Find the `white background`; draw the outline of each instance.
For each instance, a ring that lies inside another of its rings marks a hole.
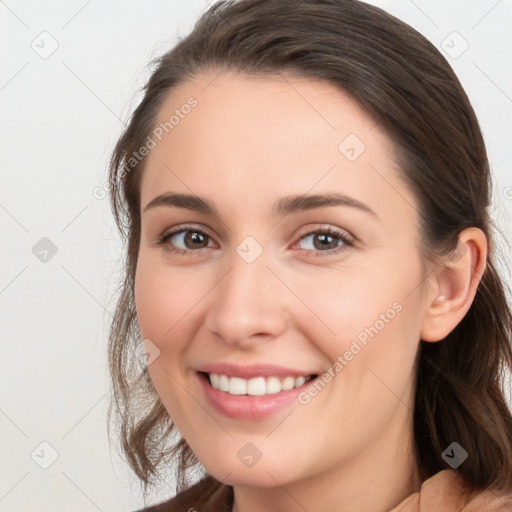
[[[203,0],[171,1],[74,0],[66,2],[29,0],[24,2],[0,1],[0,55],[1,148],[0,217],[1,232],[0,299],[1,330],[0,389],[0,511],[132,511],[143,505],[137,482],[106,437],[106,410],[109,386],[106,364],[107,327],[114,307],[113,296],[121,272],[120,260],[122,248],[110,212],[108,197],[101,198],[107,175],[107,160],[122,127],[141,97],[139,92],[149,75],[146,65],[188,32],[197,16],[209,5]],[[484,132],[495,178],[494,205],[496,219],[510,242],[512,209],[512,121],[512,64],[509,53],[512,46],[512,2],[508,0],[410,0],[372,1],[415,27],[441,49],[443,40],[458,52],[466,40],[469,48],[457,58],[447,56],[471,99]],[[57,247],[57,253],[44,264],[32,252],[33,246],[45,236]],[[49,51],[52,44],[58,44],[56,51],[45,59],[38,52]],[[38,465],[51,462],[52,449],[59,455],[46,470]],[[510,260],[510,248],[503,247]]]

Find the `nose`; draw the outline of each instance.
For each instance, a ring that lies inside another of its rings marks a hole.
[[[289,317],[289,305],[292,294],[269,266],[264,252],[256,261],[250,263],[246,262],[235,253],[229,262],[230,267],[228,272],[217,283],[212,291],[211,306],[207,314],[205,322],[210,335],[216,337],[229,344],[245,350],[250,349],[255,343],[260,344],[264,341],[278,338],[287,328]]]

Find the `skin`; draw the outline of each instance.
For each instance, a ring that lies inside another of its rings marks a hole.
[[[155,197],[167,191],[193,193],[215,203],[219,216],[164,205],[142,211],[140,248],[135,282],[135,299],[141,335],[160,351],[148,368],[157,392],[178,429],[207,471],[219,480],[234,486],[234,512],[356,511],[387,512],[421,487],[412,434],[415,361],[420,339],[435,342],[447,335],[468,311],[486,262],[486,236],[475,227],[462,232],[458,252],[441,266],[431,266],[426,280],[419,248],[420,235],[417,199],[401,180],[393,158],[393,148],[386,134],[348,97],[330,84],[310,79],[275,76],[255,79],[229,73],[206,73],[173,89],[160,109],[157,123],[163,122],[192,95],[199,104],[150,151],[141,183],[141,211]],[[402,308],[306,406],[296,403],[262,421],[235,420],[216,413],[205,397],[193,368],[221,360],[242,364],[269,362],[320,374],[349,349],[353,339],[398,302]],[[377,216],[349,206],[330,206],[276,217],[271,214],[274,201],[291,194],[341,192],[369,206]],[[176,234],[162,246],[156,243],[160,234],[187,224],[209,235],[196,243]],[[339,253],[327,255],[317,239],[328,226],[355,240],[351,247],[335,237],[328,248],[344,248]],[[350,134],[355,134],[367,147],[355,161],[349,161],[337,147]],[[264,251],[253,263],[247,263],[235,250],[248,235],[254,238]],[[253,467],[246,467],[236,455],[247,442],[254,443],[262,457]],[[189,253],[171,253],[172,246]]]

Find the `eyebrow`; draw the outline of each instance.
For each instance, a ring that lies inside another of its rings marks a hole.
[[[367,205],[351,197],[341,193],[329,193],[309,195],[306,194],[285,196],[274,203],[273,212],[275,216],[281,216],[297,212],[332,206],[346,206],[361,210],[372,215],[378,219],[378,215]],[[187,194],[172,192],[166,192],[156,197],[145,206],[143,212],[153,208],[161,206],[182,208],[210,215],[218,216],[218,212],[214,204],[208,200],[192,194]]]

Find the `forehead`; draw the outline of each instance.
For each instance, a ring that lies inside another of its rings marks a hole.
[[[161,137],[148,155],[141,187],[141,203],[145,204],[157,194],[169,189],[209,196],[220,190],[240,191],[246,201],[260,201],[266,196],[273,197],[278,190],[300,194],[315,188],[340,188],[365,196],[365,191],[376,179],[382,182],[375,170],[389,173],[393,164],[391,143],[374,121],[346,94],[330,83],[313,79],[277,75],[269,77],[247,77],[230,73],[210,73],[179,85],[169,93],[158,113],[155,129],[160,127]]]
[[[200,144],[202,151],[195,153],[199,156],[212,149],[219,150],[231,145],[231,155],[243,152],[247,159],[254,154],[259,158],[264,158],[266,153],[279,148],[283,154],[288,150],[307,152],[310,148],[322,142],[334,149],[335,158],[339,156],[338,144],[340,137],[352,133],[364,138],[375,128],[375,122],[345,93],[330,83],[309,78],[278,75],[255,77],[248,77],[233,73],[210,73],[202,75],[195,80],[182,83],[170,92],[158,112],[156,126],[165,127],[174,116],[173,126],[168,128],[163,136],[171,144],[173,138],[177,143],[181,133],[185,138],[193,128],[195,141],[189,140],[195,147]],[[375,143],[376,138],[384,139],[376,129],[369,142]],[[187,106],[192,102],[196,103],[194,107]]]

